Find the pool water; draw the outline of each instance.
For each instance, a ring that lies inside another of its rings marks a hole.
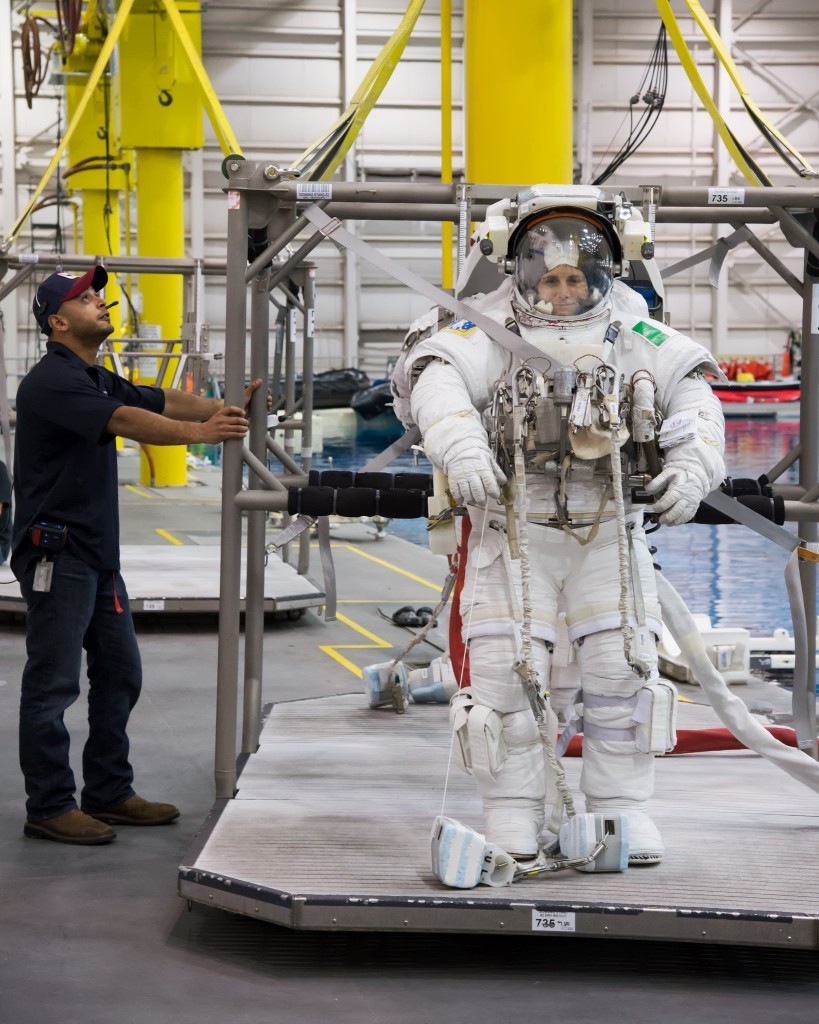
[[[649,538],[657,550],[655,559],[693,613],[707,614],[714,625],[744,627],[755,636],[768,636],[776,627],[792,628],[783,574],[788,552],[741,526],[706,526],[690,524],[674,528],[661,528]],[[731,478],[757,477],[777,464],[798,441],[799,424],[795,421],[754,420],[728,420],[726,427],[726,471]],[[314,458],[314,469],[358,469],[395,439],[395,434],[381,437],[370,431],[351,438],[325,438],[324,450]],[[426,547],[427,543],[425,520],[392,520],[386,529],[389,533]],[[423,473],[431,470],[426,458],[407,452],[385,468],[392,472],[416,468]],[[796,470],[792,467],[780,480],[796,480]]]

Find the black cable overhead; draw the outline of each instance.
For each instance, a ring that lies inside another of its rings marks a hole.
[[[629,99],[629,132],[628,137],[606,167],[591,183],[596,186],[602,185],[644,142],[656,124],[665,101],[667,88],[668,72],[668,60],[666,27],[662,24],[649,61],[637,91]],[[635,107],[641,103],[645,104],[635,124]]]

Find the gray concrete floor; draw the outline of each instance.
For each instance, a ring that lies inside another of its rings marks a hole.
[[[1,1024],[255,1024],[259,1022],[479,1022],[554,1016],[575,1022],[782,1022],[815,1021],[819,989],[813,952],[593,941],[555,937],[517,938],[298,933],[201,907],[188,908],[175,894],[176,870],[213,804],[214,687],[217,644],[215,618],[145,617],[137,623],[145,670],[145,687],[130,728],[138,790],[147,797],[175,801],[184,813],[176,824],[154,829],[122,829],[115,843],[101,848],[75,848],[22,838],[24,794],[17,764],[16,717],[24,649],[23,624],[12,615],[0,622],[0,1018]],[[439,560],[398,540],[375,541],[364,526],[353,524],[335,528],[343,620],[328,625],[311,611],[297,622],[269,621],[266,633],[265,701],[358,691],[358,678],[318,649],[323,645],[368,643],[356,625],[398,645],[409,637],[377,616],[377,607],[391,611],[403,604],[432,604],[443,573]],[[154,544],[160,527],[190,544],[219,540],[218,477],[204,472],[185,490],[140,497],[132,461],[121,459],[124,541]],[[67,715],[77,756],[85,730],[82,698]],[[370,648],[345,648],[343,654],[360,667],[383,658]],[[381,568],[382,561],[399,568],[366,577],[361,566]]]

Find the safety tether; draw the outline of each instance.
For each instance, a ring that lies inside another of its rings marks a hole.
[[[689,50],[668,0],[656,0],[658,9],[683,67],[695,91],[714,122],[719,134],[742,174],[751,185],[771,186],[771,182],[756,164],[739,142],[722,116],[707,89],[698,71],[692,55]]]
[[[689,10],[711,45],[717,57],[727,72],[737,90],[746,110],[762,134],[786,164],[803,178],[814,178],[819,176],[809,163],[802,155],[767,119],[751,97],[742,77],[713,23],[704,10],[698,0],[686,0]]]
[[[303,180],[328,181],[340,165],[359,133],[367,117],[383,91],[400,59],[424,5],[425,0],[411,0],[402,20],[369,69],[341,117],[315,142],[304,151],[293,164],[293,170],[298,170]]]

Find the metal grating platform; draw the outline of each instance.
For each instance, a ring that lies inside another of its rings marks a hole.
[[[745,751],[668,757],[659,761],[653,814],[664,835],[668,852],[661,865],[614,874],[562,873],[500,889],[449,890],[430,873],[429,834],[433,818],[441,812],[449,745],[446,707],[411,705],[406,715],[366,710],[362,695],[352,694],[275,705],[264,728],[259,751],[250,757],[240,777],[238,798],[217,805],[188,861],[178,870],[180,896],[294,928],[339,930],[566,934],[812,948],[819,945],[819,825],[814,794],[756,756]],[[472,782],[455,767],[450,774],[444,812],[481,830],[481,813]],[[680,709],[680,728],[706,728],[719,724],[710,709],[684,703]],[[581,761],[566,759],[568,779],[576,793]]]
[[[123,545],[121,549],[122,574],[127,586],[132,612],[216,612],[219,608],[220,567],[220,547],[216,545]],[[321,606],[325,601],[325,592],[309,579],[299,575],[294,567],[284,563],[277,557],[271,557],[265,571],[265,592],[264,611],[269,612],[296,610]],[[25,605],[19,587],[9,571],[10,582],[0,590],[0,611],[24,611]],[[245,566],[243,562],[241,570],[241,609],[245,608]]]

